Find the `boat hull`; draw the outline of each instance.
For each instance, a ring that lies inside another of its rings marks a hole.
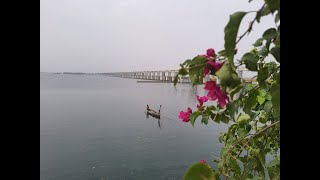
[[[147,110],[147,114],[153,116],[151,117],[160,118],[160,114],[152,110]]]

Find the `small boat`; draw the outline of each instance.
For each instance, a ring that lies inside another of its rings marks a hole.
[[[161,119],[160,118],[160,113],[155,111],[151,109],[147,110],[147,115],[151,115],[153,117]]]
[[[163,105],[160,105],[159,110],[158,112],[149,108],[149,105],[147,105],[147,109],[146,112],[147,116],[150,115],[153,117],[160,119],[160,110],[162,106]]]

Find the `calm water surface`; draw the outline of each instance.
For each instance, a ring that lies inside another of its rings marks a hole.
[[[198,87],[196,91],[188,84],[178,84],[176,90],[171,83],[137,83],[135,79],[127,79],[110,77],[99,75],[69,75],[41,73],[40,80],[41,109],[40,136],[40,180],[95,180],[118,179],[182,179],[184,172],[193,163],[205,159],[208,163],[215,156],[219,156],[221,145],[218,140],[219,132],[226,131],[227,126],[223,124],[210,123],[206,126],[197,121],[194,128],[189,123],[185,124],[178,119],[178,112],[189,107],[196,109],[196,101],[195,94],[203,95],[202,87]],[[160,104],[162,105],[161,116],[160,120],[151,117],[147,118],[144,112],[147,104],[156,111]]]

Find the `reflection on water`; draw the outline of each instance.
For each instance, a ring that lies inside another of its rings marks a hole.
[[[158,126],[161,131],[161,125],[160,120],[161,122],[164,121],[160,119],[162,118],[158,118],[150,116],[153,118],[156,120],[157,118],[158,122]],[[149,118],[150,117],[149,113],[146,113],[146,118]]]

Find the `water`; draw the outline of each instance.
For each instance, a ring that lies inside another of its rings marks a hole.
[[[185,111],[188,106],[195,110],[196,104],[195,92],[189,84],[178,84],[176,90],[171,83],[138,83],[133,79],[116,78],[99,75],[69,75],[41,73],[40,84],[41,105],[40,140],[40,180],[47,180],[80,180],[131,179],[182,179],[186,170],[191,164],[204,159],[211,163],[215,156],[219,156],[221,145],[218,140],[219,132],[226,131],[227,126],[223,124],[218,124],[211,122],[206,126],[197,121],[194,128],[189,123],[185,124],[178,119],[179,110]],[[147,104],[153,109],[158,110],[159,105],[162,105],[160,120],[151,117],[147,118],[144,112]],[[201,87],[196,93],[202,95]]]

